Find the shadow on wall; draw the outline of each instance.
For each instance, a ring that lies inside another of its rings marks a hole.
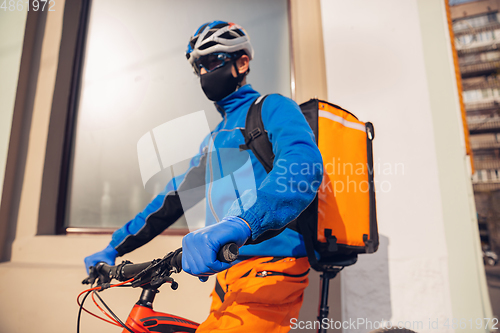
[[[357,263],[350,267],[346,267],[341,274],[342,300],[342,320],[349,322],[349,320],[357,322],[359,324],[356,329],[344,329],[343,333],[356,333],[369,332],[377,328],[372,326],[375,322],[380,323],[381,320],[389,321],[392,316],[391,295],[389,275],[389,267],[388,254],[389,238],[380,234],[380,243],[378,251],[373,254],[365,254],[359,255]]]
[[[307,322],[317,320],[321,286],[320,279],[320,273],[311,269],[309,276],[309,284],[304,293],[304,299],[298,320],[294,323],[302,322],[302,327],[307,327]],[[341,321],[341,305],[340,274],[335,278],[330,280],[329,291],[329,314],[328,318],[334,321]],[[318,329],[297,328],[290,332],[312,333],[316,333]],[[341,332],[341,330],[329,329],[328,332]]]
[[[380,243],[378,251],[374,254],[367,254],[359,255],[358,262],[354,265],[346,268],[335,278],[330,280],[329,299],[329,327],[328,332],[349,332],[356,333],[374,331],[373,323],[383,320],[389,321],[392,316],[388,256],[389,238],[380,234]],[[309,276],[309,286],[305,289],[304,300],[299,317],[295,323],[300,323],[304,328],[292,330],[290,332],[315,333],[318,329],[307,329],[307,324],[312,325],[317,321],[320,289],[320,273],[311,270]],[[359,329],[334,329],[345,322],[348,326],[349,320],[357,322],[359,320],[372,321],[372,326],[368,323],[359,324]]]

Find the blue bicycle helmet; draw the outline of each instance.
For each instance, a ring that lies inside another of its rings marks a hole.
[[[193,62],[200,57],[205,55],[217,52],[233,53],[241,50],[245,52],[251,61],[255,53],[250,43],[250,38],[242,27],[234,23],[219,21],[213,21],[202,25],[199,27],[191,38],[188,45],[186,53],[186,57],[192,66]]]

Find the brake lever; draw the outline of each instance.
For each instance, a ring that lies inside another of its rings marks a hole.
[[[144,285],[148,283],[154,288],[159,288],[163,284],[167,282],[171,283],[172,289],[177,290],[178,285],[170,275],[178,272],[174,264],[173,266],[172,260],[175,256],[181,249],[179,249],[166,255],[161,259],[154,260],[151,265],[136,275],[134,282],[132,283],[132,287],[136,287]]]
[[[99,262],[94,266],[89,267],[89,276],[82,281],[82,284],[88,284],[93,285],[97,282],[97,286],[102,287],[100,288],[105,289],[109,287],[110,283],[113,278],[116,278],[117,273],[116,269],[109,272],[109,275],[101,274],[99,273],[101,268],[104,263],[103,262]],[[124,261],[122,264],[125,263]]]
[[[93,285],[95,281],[95,278],[92,278],[89,276],[87,277],[83,280],[82,281],[81,283],[84,284],[89,285],[87,284]]]
[[[165,263],[163,259],[156,259],[152,261],[151,265],[146,268],[139,273],[134,277],[134,281],[132,283],[133,288],[147,284],[147,282],[151,284],[153,280],[159,279],[163,276],[164,268]]]
[[[94,266],[90,266],[92,267],[89,267],[89,276],[82,280],[82,284],[88,284],[93,285],[98,276]]]
[[[82,281],[82,284],[89,284],[93,286],[97,279],[97,287],[100,287],[99,291],[101,291],[110,287],[110,283],[108,282],[103,282],[101,278],[97,272],[97,270],[94,266],[90,266],[92,267],[89,267],[89,276]]]
[[[175,290],[178,288],[178,284],[172,277],[165,275],[161,275],[163,276],[156,277],[152,279],[150,283],[151,287],[156,289],[163,285],[163,284],[168,282],[169,283],[171,284],[171,289]]]

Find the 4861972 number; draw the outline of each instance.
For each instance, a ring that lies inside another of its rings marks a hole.
[[[0,10],[9,11],[24,11],[25,9],[28,11],[55,11],[55,6],[56,4],[54,0],[3,0],[0,6]]]
[[[496,318],[478,318],[473,321],[473,319],[463,319],[454,318],[452,319],[446,319],[443,326],[448,328],[457,329],[459,328],[462,329],[470,328],[471,329],[475,328],[478,329],[488,328],[494,330],[498,330],[498,326],[499,320]]]

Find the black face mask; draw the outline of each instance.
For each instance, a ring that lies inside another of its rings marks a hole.
[[[233,60],[225,65],[211,72],[204,74],[200,76],[200,80],[201,86],[205,94],[209,100],[214,101],[219,101],[227,96],[236,90],[239,85],[241,80],[240,75],[234,77],[231,70],[233,66]]]

